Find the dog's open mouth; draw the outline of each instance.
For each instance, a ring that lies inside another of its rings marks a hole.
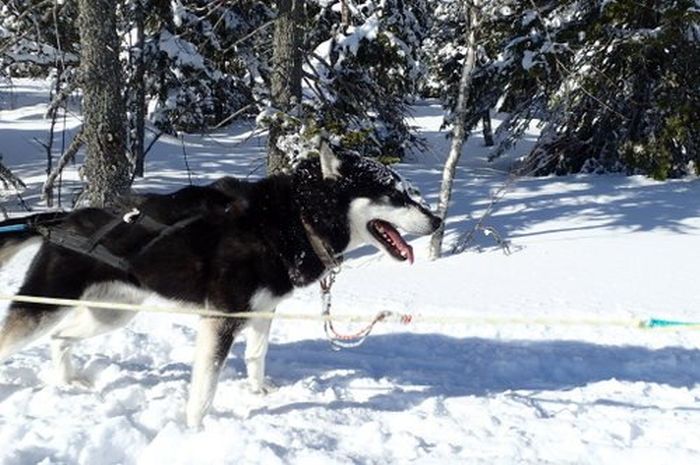
[[[385,248],[391,256],[398,260],[403,261],[407,260],[412,264],[414,260],[413,249],[402,237],[393,225],[383,220],[375,219],[367,222],[367,228],[371,233]]]

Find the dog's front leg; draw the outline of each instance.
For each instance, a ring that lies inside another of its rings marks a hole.
[[[202,317],[199,322],[189,397],[186,410],[187,425],[194,428],[199,427],[212,402],[221,369],[228,354],[235,335],[241,324],[239,320],[215,317]]]
[[[247,329],[246,339],[245,360],[249,385],[251,390],[256,393],[262,393],[264,394],[273,389],[273,387],[265,384],[264,378],[265,372],[265,362],[269,344],[269,335],[272,319],[252,319]]]

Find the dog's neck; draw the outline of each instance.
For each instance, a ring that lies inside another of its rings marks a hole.
[[[326,268],[331,269],[338,269],[343,259],[342,254],[336,253],[326,241],[318,235],[306,218],[301,213],[300,218],[305,230],[307,238],[316,255]]]
[[[257,198],[255,192],[253,196],[254,200],[249,209],[254,214],[254,220],[261,228],[271,252],[281,260],[287,270],[292,285],[296,287],[306,286],[316,281],[341,262],[340,249],[329,240],[332,232],[324,228],[325,224],[316,210],[309,210],[305,204],[307,196],[299,197],[299,189],[291,175],[276,175],[260,181],[260,186],[267,183],[267,187],[257,192],[273,192],[272,197]],[[323,197],[324,192],[308,192],[309,196]]]

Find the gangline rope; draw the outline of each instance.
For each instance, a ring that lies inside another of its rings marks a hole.
[[[93,309],[104,309],[133,312],[152,313],[172,313],[208,317],[251,319],[270,319],[324,322],[334,321],[351,323],[384,322],[398,323],[408,325],[425,324],[511,326],[535,325],[552,326],[577,326],[618,327],[634,329],[643,329],[700,330],[700,322],[681,321],[658,318],[608,318],[584,317],[512,316],[449,315],[417,314],[383,311],[375,315],[355,313],[327,314],[316,314],[300,312],[225,312],[190,306],[167,306],[59,298],[24,295],[0,295],[0,301],[18,302],[67,307],[87,307]]]

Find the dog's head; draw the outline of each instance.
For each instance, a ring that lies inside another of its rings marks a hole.
[[[323,144],[320,151],[320,169],[323,181],[340,200],[336,206],[346,213],[347,240],[341,252],[345,252],[366,244],[372,245],[383,251],[396,260],[413,262],[414,257],[412,248],[401,235],[399,230],[416,235],[425,235],[433,233],[441,225],[441,220],[430,211],[428,206],[413,187],[395,171],[376,161],[355,155],[336,156],[327,145]]]

